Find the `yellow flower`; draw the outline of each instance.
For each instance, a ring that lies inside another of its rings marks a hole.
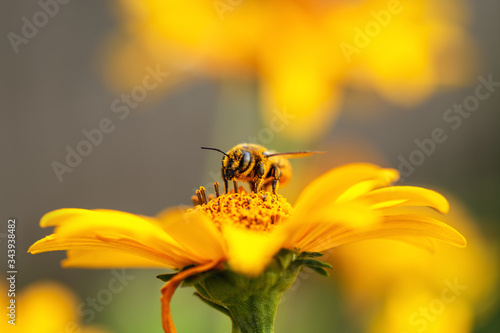
[[[355,86],[362,90],[373,89],[390,100],[403,105],[412,104],[428,96],[440,85],[462,83],[471,61],[467,55],[475,48],[470,47],[464,26],[466,14],[462,4],[455,1],[438,1],[422,0],[417,2],[377,0],[347,1],[290,0],[258,1],[149,0],[141,1],[117,0],[117,12],[122,22],[121,28],[108,44],[107,57],[109,76],[113,84],[125,90],[139,83],[144,78],[144,67],[158,65],[165,71],[176,73],[169,77],[169,83],[185,80],[187,72],[195,72],[219,78],[249,77],[257,79],[261,92],[262,112],[266,125],[275,115],[272,110],[284,108],[296,118],[281,133],[297,141],[317,136],[326,130],[335,118],[346,87]],[[157,91],[167,87],[163,84]]]
[[[237,193],[232,192],[207,200],[204,191],[199,192],[199,204],[189,210],[174,208],[161,213],[155,218],[108,210],[63,209],[50,212],[43,217],[40,223],[42,227],[56,226],[54,233],[30,246],[29,252],[36,253],[58,250],[68,250],[66,260],[62,263],[66,267],[111,267],[134,266],[182,269],[164,288],[164,321],[166,331],[174,331],[168,311],[168,302],[178,284],[188,277],[209,270],[228,270],[244,276],[255,278],[262,274],[280,250],[287,249],[294,253],[315,253],[356,241],[375,238],[384,238],[404,240],[412,243],[425,245],[427,238],[436,239],[461,247],[466,245],[465,238],[454,229],[434,218],[429,217],[423,207],[430,207],[442,213],[448,212],[448,204],[445,198],[436,192],[422,188],[405,186],[388,186],[398,178],[398,171],[369,164],[351,164],[331,170],[311,183],[302,193],[293,208],[281,195],[275,196],[268,192],[247,193],[242,189]],[[396,208],[405,208],[405,213],[399,213]]]
[[[73,292],[59,283],[48,281],[43,281],[34,283],[25,288],[14,298],[15,302],[15,325],[9,324],[7,320],[11,320],[7,311],[7,317],[4,317],[0,324],[0,332],[33,333],[31,332],[44,333],[69,332],[94,333],[105,333],[109,331],[94,325],[90,326],[83,326],[77,314],[78,301]],[[2,309],[9,311],[10,300],[7,296],[8,292],[3,282],[6,278],[2,278],[2,282],[0,286],[1,293],[0,298]]]

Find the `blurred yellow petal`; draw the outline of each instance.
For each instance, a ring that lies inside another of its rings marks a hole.
[[[305,15],[300,8],[291,3],[282,10],[282,15],[295,23],[288,28],[279,38],[272,34],[265,34],[260,52],[264,82],[263,87],[263,98],[265,102],[262,108],[264,118],[266,123],[275,117],[274,112],[268,112],[276,107],[286,109],[290,116],[290,120],[280,133],[292,140],[300,141],[311,140],[323,134],[330,126],[336,117],[337,111],[341,98],[340,90],[334,86],[340,74],[344,59],[335,59],[337,47],[331,46],[329,50],[323,42],[327,37],[310,22],[310,18]]]
[[[258,80],[264,124],[268,124],[274,115],[273,109],[285,108],[296,117],[279,132],[290,140],[311,141],[326,133],[336,119],[345,91],[353,86],[373,90],[394,103],[410,106],[428,97],[442,85],[459,84],[472,72],[474,47],[466,30],[468,12],[466,4],[453,1],[434,1],[426,0],[404,3],[375,0],[357,1],[211,1],[189,0],[184,1],[162,0],[135,1],[117,0],[115,10],[120,24],[113,36],[107,40],[105,56],[111,83],[123,90],[128,85],[129,89],[142,80],[144,66],[155,64],[178,73],[201,73],[218,79],[247,78]],[[174,82],[193,75],[175,75],[152,93],[168,90]],[[281,24],[277,28],[277,16]]]
[[[435,290],[428,288],[425,283],[416,281],[412,282],[395,281],[395,287],[388,296],[387,302],[379,312],[375,315],[367,332],[374,333],[390,333],[413,332],[423,331],[433,333],[451,332],[458,333],[469,333],[473,331],[472,310],[470,305],[466,302],[464,298],[456,295],[450,290],[446,290],[447,287],[445,283]],[[443,290],[448,292],[443,293]]]
[[[83,325],[78,308],[83,303],[79,302],[75,295],[70,289],[55,281],[38,281],[20,289],[16,288],[14,300],[15,300],[16,311],[15,326],[7,322],[12,319],[7,316],[0,324],[0,331],[7,333],[29,333],[33,332],[42,333],[66,332],[99,333],[110,333],[105,328],[95,325],[87,326]],[[8,289],[3,281],[0,281],[0,290],[2,293],[0,297],[0,306],[9,307]]]
[[[22,332],[32,332],[49,333],[58,332],[65,329],[68,322],[79,323],[75,310],[78,304],[76,298],[68,288],[53,282],[39,282],[24,289],[16,303],[19,305],[18,313],[23,315],[19,316],[16,322],[16,328]]]
[[[388,99],[407,105],[411,105],[429,95],[435,88],[437,84],[431,55],[433,51],[427,40],[431,32],[410,22],[395,22],[366,49],[367,66],[376,88]],[[392,52],[383,52],[388,46]],[[398,48],[392,47],[397,40]],[[408,66],[409,62],[413,65]]]

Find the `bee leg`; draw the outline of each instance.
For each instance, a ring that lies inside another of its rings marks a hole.
[[[228,181],[225,176],[224,173],[224,165],[222,165],[221,171],[221,175],[224,182],[224,187],[226,195],[228,192]]]
[[[254,181],[254,192],[257,193],[261,190],[264,182],[265,172],[265,164],[263,163],[259,163],[256,167],[257,172],[255,173],[257,174]]]
[[[277,189],[279,186],[279,182],[281,174],[281,172],[279,168],[275,166],[271,168],[271,175],[273,178],[272,184],[272,188],[273,194],[277,195]]]
[[[254,184],[254,192],[257,193],[262,190],[263,185],[264,181],[264,179],[258,179]]]

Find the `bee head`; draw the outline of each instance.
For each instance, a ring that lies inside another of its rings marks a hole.
[[[228,180],[232,180],[237,176],[245,172],[250,167],[252,160],[252,155],[249,151],[242,149],[233,149],[226,153],[216,148],[202,147],[200,148],[204,149],[213,150],[220,152],[225,155],[222,160],[223,170],[223,177]]]
[[[250,152],[245,150],[237,149],[229,152],[223,159],[224,178],[230,180],[234,179],[237,176],[244,173],[248,169],[250,165],[252,160],[252,156]]]

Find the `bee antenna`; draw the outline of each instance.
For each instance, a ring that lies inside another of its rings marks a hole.
[[[230,156],[228,155],[223,151],[219,149],[215,148],[207,147],[201,147],[201,149],[210,150],[218,151],[219,152],[223,154],[228,157]]]

